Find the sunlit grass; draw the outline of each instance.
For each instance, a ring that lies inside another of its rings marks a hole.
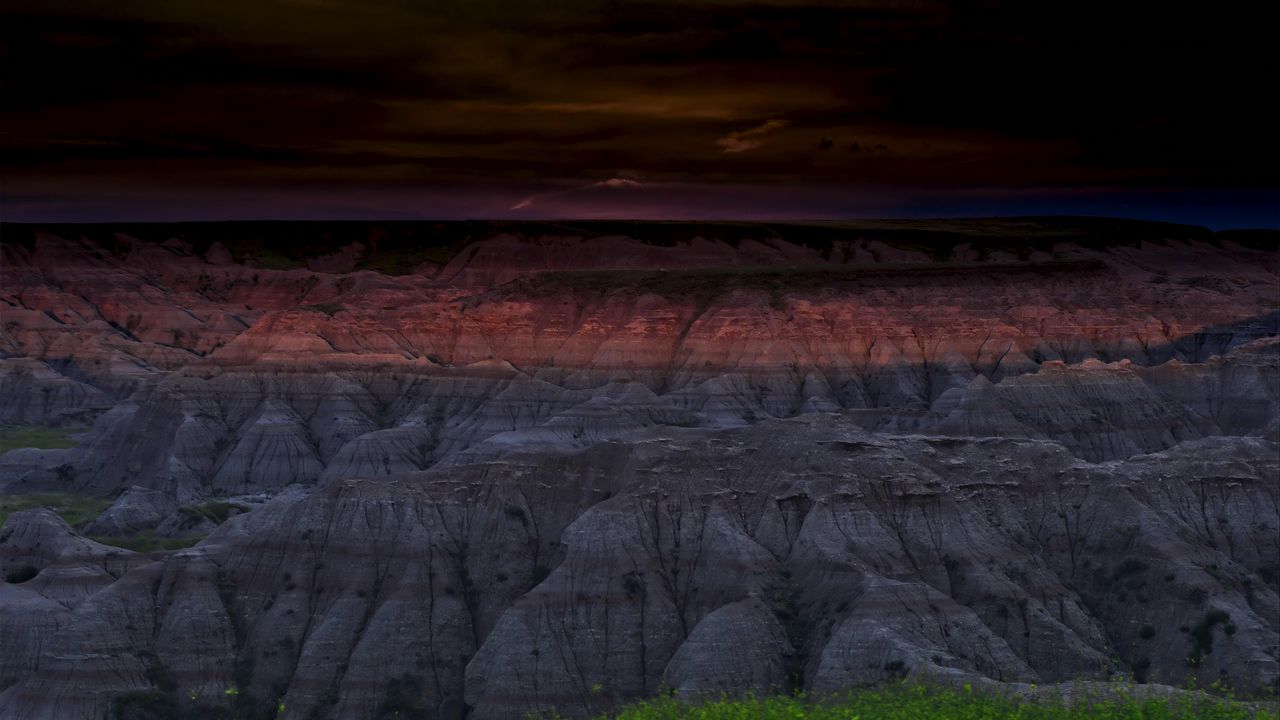
[[[15,512],[44,507],[54,511],[73,527],[83,526],[97,517],[111,505],[111,499],[79,495],[46,493],[39,494],[0,495],[0,527]],[[146,531],[132,535],[120,537],[100,536],[88,536],[93,540],[103,544],[143,553],[165,551],[187,548],[199,542],[204,536],[176,538],[158,537]]]
[[[0,454],[19,448],[62,449],[74,447],[77,443],[69,435],[81,431],[77,429],[53,428],[33,426],[15,426],[0,429]]]
[[[46,493],[48,494],[30,494],[0,495],[0,527],[12,513],[43,507],[49,508],[59,515],[70,525],[74,527],[85,524],[99,515],[111,504],[111,500],[105,498],[71,494]]]
[[[143,532],[134,535],[121,537],[101,536],[88,536],[93,540],[102,544],[121,548],[141,553],[168,551],[188,548],[199,542],[204,536],[175,538],[159,537],[147,532]]]
[[[1200,693],[1179,693],[1167,698],[1141,696],[1130,686],[1121,685],[1101,692],[1096,686],[1075,690],[1066,701],[1061,694],[1048,694],[1034,699],[1005,694],[918,685],[896,685],[881,688],[858,690],[836,697],[770,696],[684,702],[668,696],[634,705],[612,715],[600,716],[599,720],[1100,720],[1258,720],[1277,717],[1275,709]]]

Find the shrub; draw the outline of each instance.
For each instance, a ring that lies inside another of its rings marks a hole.
[[[1131,668],[1135,682],[1145,684],[1148,680],[1151,662],[1149,658],[1142,657],[1132,663]]]
[[[1211,610],[1205,616],[1203,620],[1190,630],[1192,642],[1191,654],[1188,658],[1188,664],[1192,667],[1199,667],[1203,660],[1204,656],[1210,654],[1213,649],[1213,627],[1218,624],[1231,625],[1229,614],[1221,610]]]
[[[513,505],[507,505],[504,511],[507,516],[519,521],[524,526],[528,527],[528,518],[523,508]]]
[[[177,700],[172,694],[155,691],[135,691],[116,696],[112,702],[113,716],[119,720],[171,720],[180,717]]]
[[[905,678],[909,672],[904,662],[900,660],[894,660],[885,664],[883,669],[887,677],[894,679],[898,679]]]
[[[239,513],[249,512],[250,508],[243,504],[220,501],[211,501],[198,505],[184,506],[179,509],[182,513],[193,517],[206,519],[215,524],[220,525],[230,517],[232,509]]]
[[[424,689],[421,680],[408,674],[390,680],[386,689],[384,699],[375,716],[379,720],[427,720],[431,715],[424,702]]]
[[[116,696],[112,700],[112,717],[116,720],[229,720],[231,713],[226,708],[201,702],[182,701],[173,692],[149,691],[133,691]]]
[[[1131,575],[1139,574],[1146,571],[1149,567],[1147,563],[1137,558],[1127,558],[1119,564],[1114,571],[1112,577],[1113,582],[1117,581]]]

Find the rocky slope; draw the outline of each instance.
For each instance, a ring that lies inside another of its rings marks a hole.
[[[35,668],[1,695],[9,717],[96,717],[129,691],[166,692],[154,678],[167,677],[181,699],[223,705],[231,687],[247,705],[285,704],[292,716],[372,717],[398,687],[409,686],[440,717],[505,718],[552,707],[576,715],[669,687],[689,692],[744,688],[834,690],[899,674],[1043,682],[1134,671],[1143,679],[1179,683],[1187,673],[1263,688],[1279,675],[1276,529],[1280,523],[1276,444],[1259,439],[1206,439],[1128,461],[1093,464],[1047,441],[886,436],[868,433],[840,414],[815,414],[733,430],[659,428],[576,452],[513,453],[499,460],[377,479],[334,479],[307,493],[291,493],[229,522],[194,549],[151,561],[71,607],[35,651],[8,650],[11,665]],[[57,521],[33,510],[10,519],[7,531],[27,538]],[[83,558],[77,554],[46,566],[28,585]]]
[[[47,510],[14,514],[0,531],[0,560],[14,581],[0,586],[0,717],[131,717],[142,708],[255,717],[286,707],[286,717],[371,717],[419,704],[436,717],[506,718],[546,709],[581,716],[667,687],[690,693],[751,688],[830,690],[907,674],[985,681],[1053,681],[1130,672],[1145,681],[1179,684],[1188,673],[1259,691],[1280,678],[1280,259],[1271,236],[1117,221],[1047,219],[798,226],[639,224],[282,224],[5,228],[0,260],[0,425],[88,427],[72,450],[16,449],[0,456],[0,492],[83,492],[117,499],[89,526],[73,530]],[[80,537],[197,536],[226,521],[194,549],[133,554]]]

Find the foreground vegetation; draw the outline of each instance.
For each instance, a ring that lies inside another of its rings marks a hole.
[[[19,448],[56,449],[63,449],[73,447],[78,443],[69,436],[82,430],[78,429],[53,428],[36,426],[13,426],[0,429],[0,454]]]
[[[140,553],[161,552],[188,548],[199,542],[205,536],[201,535],[175,538],[169,537],[160,537],[148,532],[143,532],[132,535],[118,537],[92,535],[87,537],[102,544],[121,548]]]
[[[599,720],[1191,720],[1259,720],[1278,717],[1274,703],[1245,703],[1197,692],[1178,692],[1166,698],[1140,695],[1136,686],[1119,685],[1101,690],[1096,686],[1069,687],[1066,693],[1032,692],[1030,697],[975,691],[969,686],[959,689],[904,684],[854,691],[836,697],[778,696],[723,699],[692,703],[665,697],[635,705]]]
[[[0,528],[4,525],[10,515],[17,512],[38,508],[49,508],[74,528],[83,526],[99,516],[113,501],[107,498],[70,494],[44,493],[32,494],[0,495]],[[134,535],[118,537],[92,535],[88,538],[103,544],[139,552],[155,552],[187,548],[198,542],[203,536],[175,538],[159,537],[147,532],[142,532]]]
[[[10,515],[17,512],[39,508],[48,508],[60,516],[73,528],[82,528],[96,518],[112,504],[113,499],[67,493],[31,493],[27,494],[0,494],[0,526],[4,525]],[[119,536],[91,535],[85,536],[99,543],[143,553],[177,550],[192,547],[208,533],[200,532],[180,537],[164,537],[145,530],[131,535]],[[234,512],[247,512],[249,507],[242,504],[223,501],[211,501],[202,504],[182,507],[178,510],[191,518],[193,522],[207,520],[216,526],[222,524]]]
[[[0,527],[4,524],[10,514],[21,511],[44,507],[49,508],[60,516],[72,527],[83,525],[101,514],[111,503],[111,499],[73,494],[43,493],[41,494],[26,494],[0,495]]]

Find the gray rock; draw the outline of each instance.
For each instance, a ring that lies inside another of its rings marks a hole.
[[[153,490],[137,486],[132,486],[120,495],[108,508],[85,528],[84,533],[91,535],[114,536],[129,536],[145,530],[152,530],[177,509],[177,504],[171,493],[160,490]]]
[[[658,428],[582,450],[516,452],[484,462],[374,479],[329,481],[308,493],[298,489],[225,524],[197,547],[135,569],[78,604],[40,644],[40,657],[10,660],[10,667],[34,667],[5,692],[7,717],[91,717],[120,692],[149,687],[147,663],[158,663],[201,702],[226,703],[229,684],[261,707],[283,700],[292,711],[356,718],[371,717],[391,694],[408,692],[441,717],[513,717],[552,708],[571,717],[601,712],[669,685],[689,694],[779,685],[825,692],[906,675],[982,682],[1055,682],[1139,670],[1145,679],[1179,685],[1189,673],[1207,681],[1225,675],[1241,688],[1264,686],[1279,675],[1277,445],[1260,438],[1207,438],[1122,462],[1088,463],[1050,441],[875,435],[834,413],[727,430]],[[1219,613],[1229,618],[1209,627],[1214,645],[1191,666],[1195,635],[1178,631],[1208,622]],[[88,637],[95,638],[95,661],[71,663]],[[735,654],[722,652],[727,638],[750,635]]]

